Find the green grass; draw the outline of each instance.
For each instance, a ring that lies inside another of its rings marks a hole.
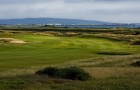
[[[34,66],[42,66],[46,65],[57,64],[67,62],[74,60],[78,60],[92,58],[96,57],[100,55],[105,55],[110,53],[115,52],[116,55],[124,54],[128,54],[135,53],[139,52],[139,49],[136,47],[129,47],[126,43],[118,42],[114,42],[109,40],[103,39],[93,38],[95,39],[88,39],[76,37],[62,37],[46,36],[27,34],[18,34],[20,35],[16,35],[10,36],[17,39],[23,40],[28,43],[24,44],[17,44],[1,43],[0,46],[0,62],[1,60],[0,67],[1,67],[0,70],[23,68],[28,68]]]
[[[43,35],[39,34],[27,33],[11,34],[13,33],[0,33],[0,38],[13,38],[27,42],[28,43],[22,44],[16,44],[0,42],[0,90],[88,90],[86,89],[93,90],[139,90],[140,80],[140,68],[130,66],[131,63],[140,59],[140,46],[132,46],[128,43],[130,42],[118,41],[105,38],[92,37],[88,38],[76,36],[72,37],[60,37],[49,35]],[[59,67],[78,66],[84,69],[91,74],[93,78],[91,80],[84,82],[67,80],[52,78],[53,79],[43,76],[38,76],[33,73],[38,70],[51,65],[57,66]]]

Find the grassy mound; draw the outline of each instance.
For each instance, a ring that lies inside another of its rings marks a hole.
[[[85,81],[90,79],[91,78],[89,74],[84,71],[84,70],[77,67],[62,68],[50,67],[46,67],[48,68],[45,68],[42,70],[37,71],[36,74],[41,75],[48,75],[49,77],[56,78],[68,79],[73,80],[78,80]]]

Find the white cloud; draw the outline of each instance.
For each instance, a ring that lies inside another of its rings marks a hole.
[[[82,19],[97,20],[111,22],[140,22],[139,15],[140,17],[140,4],[139,6],[140,0],[139,3],[135,0],[134,1],[130,0],[120,0],[116,1],[108,0],[81,0],[81,3],[80,0],[40,0],[27,0],[19,2],[21,1],[19,0],[12,0],[13,2],[12,4],[8,2],[9,0],[2,1],[0,0],[0,18],[2,19],[13,18],[17,18],[36,17],[46,17],[65,18],[71,18]],[[30,1],[28,4],[27,1]]]

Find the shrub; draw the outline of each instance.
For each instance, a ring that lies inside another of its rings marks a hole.
[[[89,79],[90,77],[88,73],[87,73],[82,69],[75,67],[71,67],[69,68],[65,68],[61,70],[65,73],[64,74],[62,77],[63,78],[75,80],[80,80],[84,81]]]
[[[91,78],[89,74],[84,71],[84,70],[77,67],[62,68],[48,67],[42,70],[37,71],[36,74],[43,75],[48,75],[50,77],[54,77],[66,79],[77,80],[86,81],[84,80],[89,80]]]
[[[140,40],[138,39],[136,40],[131,41],[131,45],[140,45]]]
[[[140,61],[138,61],[131,64],[131,65],[136,67],[140,67]]]
[[[45,68],[42,70],[37,71],[36,74],[41,74],[48,75],[50,77],[56,77],[57,75],[57,71],[58,73],[59,69],[54,67],[49,67]]]

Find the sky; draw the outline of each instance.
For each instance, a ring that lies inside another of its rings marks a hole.
[[[42,17],[61,18],[74,19],[93,20],[109,22],[118,23],[140,23],[140,0],[0,0],[0,19],[7,19],[26,18],[33,18]]]

